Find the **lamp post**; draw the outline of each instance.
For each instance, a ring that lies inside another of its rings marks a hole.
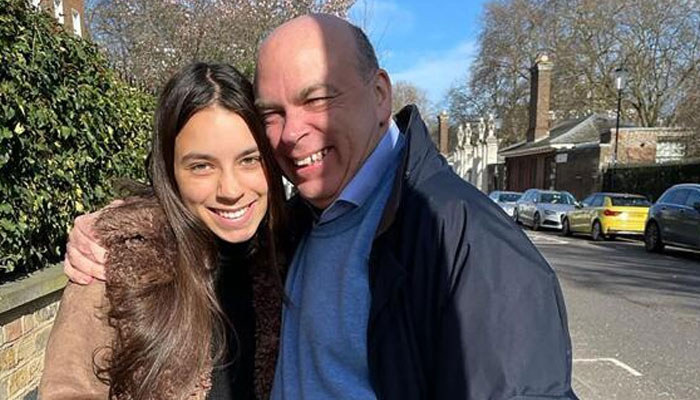
[[[494,168],[493,181],[493,190],[500,190],[501,188],[499,184],[499,165],[497,161]],[[501,130],[503,119],[499,116],[494,117],[494,135]],[[495,159],[497,160],[497,154]]]
[[[616,123],[615,138],[612,161],[613,166],[613,170],[611,174],[611,190],[614,190],[614,180],[617,163],[618,142],[621,107],[621,103],[622,93],[626,85],[628,72],[623,66],[616,68],[614,72],[615,86],[617,90],[617,106]]]

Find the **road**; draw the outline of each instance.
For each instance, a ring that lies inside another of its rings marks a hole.
[[[565,238],[554,232],[533,232],[526,229],[528,235],[557,272],[565,298],[574,353],[573,386],[581,399],[594,400],[700,399],[700,252],[669,249],[663,254],[648,254],[641,242],[624,238],[608,242],[595,242],[583,237]]]

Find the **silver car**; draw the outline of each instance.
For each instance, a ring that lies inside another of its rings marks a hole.
[[[567,212],[575,208],[576,200],[571,194],[565,191],[557,191],[534,189],[528,189],[517,202],[513,217],[516,222],[529,226],[534,230],[546,227],[560,230],[562,227],[562,218]]]
[[[489,194],[489,198],[498,204],[510,217],[514,217],[514,212],[516,205],[517,200],[523,195],[519,192],[505,191],[494,191]]]

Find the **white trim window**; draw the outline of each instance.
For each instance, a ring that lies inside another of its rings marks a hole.
[[[79,12],[75,9],[71,9],[73,31],[76,36],[81,37],[82,37],[81,21]]]
[[[54,15],[60,24],[64,24],[63,0],[53,0],[54,10]]]

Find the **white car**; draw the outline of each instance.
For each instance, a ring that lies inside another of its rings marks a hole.
[[[518,200],[523,194],[519,192],[505,191],[494,191],[489,194],[489,198],[498,204],[510,217],[514,217],[514,211]]]
[[[569,211],[575,209],[576,199],[569,193],[565,191],[558,191],[535,189],[528,189],[517,202],[514,212],[514,218],[516,222],[529,226],[534,230],[545,228],[562,229],[562,217]]]

